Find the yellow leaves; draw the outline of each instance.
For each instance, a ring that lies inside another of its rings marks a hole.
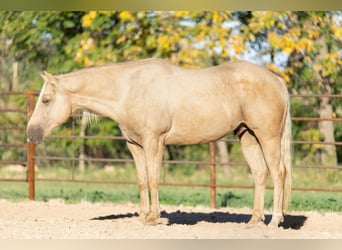
[[[255,11],[257,12],[253,12],[253,18],[249,25],[250,28],[253,33],[258,33],[263,29],[269,29],[275,25],[276,19],[276,13],[272,11]]]
[[[340,66],[342,63],[340,52],[341,51],[333,50],[325,56],[323,61],[321,63],[323,67],[322,66],[321,72],[324,77],[331,76],[329,75],[334,75],[338,74]]]
[[[134,18],[131,12],[127,11],[122,11],[121,13],[120,11],[119,18],[123,21],[133,21],[134,19]]]
[[[313,70],[317,72],[321,71],[323,68],[323,66],[319,64],[313,64]]]
[[[342,65],[342,63],[340,51],[339,51],[334,50],[329,53],[326,54],[321,60],[317,60],[312,66],[312,69],[320,74],[324,77],[333,76],[338,74]]]
[[[238,35],[232,35],[229,39],[229,43],[232,47],[237,55],[239,55],[243,53],[245,49],[245,45],[242,36]]]
[[[123,51],[123,58],[126,58],[123,60],[135,60],[139,59],[143,50],[143,48],[139,46],[133,45]]]
[[[206,24],[202,23],[196,25],[196,34],[194,38],[194,41],[197,43],[204,41],[206,37],[208,30],[208,28]],[[215,35],[217,34],[213,31],[212,33],[211,31],[211,36]]]
[[[219,14],[216,10],[215,12],[213,12],[212,16],[212,20],[216,22],[221,19]]]
[[[88,58],[87,53],[95,48],[94,41],[92,38],[88,38],[86,39],[82,39],[80,42],[80,46],[77,51],[76,55],[74,59],[75,62],[79,62],[83,63],[83,65],[87,67],[89,66],[93,66],[94,64],[94,62]]]
[[[273,49],[279,49],[283,52],[289,54],[290,54],[295,50],[296,53],[299,53],[305,51],[309,53],[313,51],[314,46],[314,42],[311,40],[305,37],[304,38],[300,38],[301,32],[299,29],[292,29],[286,33],[281,36],[280,36],[275,32],[270,32],[268,35],[268,40],[270,44]]]
[[[279,46],[280,41],[280,37],[275,33],[277,32],[269,32],[268,35],[268,40],[270,44],[273,49],[277,49]]]
[[[186,17],[191,13],[188,11],[176,11],[173,13],[176,18],[182,18]]]
[[[211,15],[211,20],[213,23],[222,24],[222,23],[226,18],[227,20],[227,16],[229,16],[229,12],[215,11],[211,12],[212,16]]]
[[[192,69],[196,69],[206,67],[204,58],[206,58],[207,54],[202,50],[197,49],[189,47],[188,49],[184,50],[182,50],[178,53],[173,55],[171,59],[172,62],[176,64],[180,65],[185,68]]]
[[[202,64],[208,65],[212,63],[213,56],[219,63],[223,59],[234,60],[244,58],[248,60],[249,51],[253,50],[251,55],[272,55],[275,62],[282,60],[282,65],[286,65],[287,55],[290,55],[292,69],[288,68],[276,68],[277,64],[268,66],[289,82],[293,74],[293,70],[302,67],[307,67],[312,71],[324,72],[324,74],[331,74],[335,68],[342,68],[342,62],[339,56],[329,54],[330,58],[321,58],[322,62],[318,62],[314,59],[320,52],[317,40],[326,35],[326,41],[333,45],[329,47],[328,54],[333,49],[338,49],[338,42],[342,42],[342,32],[340,18],[327,24],[328,20],[313,13],[305,13],[304,18],[295,12],[256,11],[245,17],[245,22],[237,21],[240,16],[220,11],[204,11],[134,12],[127,11],[113,12],[90,11],[85,13],[81,21],[83,27],[91,26],[83,31],[84,35],[77,38],[71,46],[66,47],[67,53],[73,56],[76,52],[75,60],[86,65],[96,64],[99,60],[108,61],[115,57],[119,60],[128,60],[143,57],[152,56],[168,58],[187,67],[198,67]],[[87,38],[93,37],[93,41]],[[296,54],[302,54],[298,58]]]
[[[295,39],[299,37],[301,34],[301,30],[298,28],[293,28],[289,29],[287,33],[288,35],[289,36]]]
[[[310,39],[315,39],[319,38],[319,31],[315,29],[309,29],[308,31],[308,35]]]
[[[296,42],[295,47],[297,53],[299,53],[299,52],[304,50],[310,53],[311,52],[312,52],[314,46],[314,42],[312,40],[305,38],[301,38],[300,40]]]
[[[248,38],[249,41],[255,41],[256,39],[255,35],[251,33],[249,33],[247,38]]]
[[[295,47],[295,42],[288,36],[282,36],[281,40],[280,38],[279,46],[285,54],[286,53],[291,54],[293,50]]]
[[[314,24],[319,25],[321,25],[324,21],[325,20],[321,17],[317,15],[312,15],[311,17]]]
[[[159,49],[162,51],[166,51],[166,52],[170,50],[170,45],[169,40],[167,35],[163,35],[159,37],[158,37],[157,41]]]
[[[338,40],[342,41],[342,29],[341,25],[337,25],[335,24],[331,26],[331,29],[334,35]]]
[[[81,40],[81,44],[80,42],[82,50],[89,50],[93,48],[94,48],[94,42],[93,38],[87,38],[89,39],[85,39]]]
[[[126,34],[123,35],[116,40],[116,44],[118,44],[122,43],[126,41]]]
[[[293,76],[294,71],[293,67],[286,67],[280,74],[280,76],[284,79],[287,84],[290,84],[291,78],[292,74]]]
[[[319,130],[313,128],[311,129],[304,130],[299,133],[299,137],[302,138],[304,139],[302,140],[313,141],[321,141],[322,137],[322,136]],[[302,146],[307,150],[311,150],[309,151],[313,154],[322,147],[321,146],[320,144],[312,144],[310,145]]]
[[[285,53],[291,54],[292,52],[295,48],[295,43],[292,38],[288,35],[285,35],[281,36],[281,37],[276,34],[276,32],[270,32],[268,35],[268,40],[272,48],[276,50],[278,49],[282,49],[280,50]]]
[[[145,41],[146,45],[146,48],[149,49],[154,49],[157,45],[157,40],[155,36],[151,35],[150,35],[148,36],[147,36]]]
[[[97,16],[97,12],[95,11],[89,11],[89,13],[87,13],[87,14],[83,16],[82,21],[82,25],[83,27],[87,27],[91,25],[93,21],[96,17]]]
[[[280,36],[275,32],[270,32],[268,35],[268,40],[270,44],[273,49],[281,49],[281,51],[285,53],[290,54],[295,50],[296,54],[305,51],[310,52],[308,53],[312,52],[314,46],[314,42],[311,40],[305,37],[301,38],[302,31],[298,28],[291,28],[293,29],[289,29],[286,33],[281,36]],[[315,37],[319,35],[316,31],[311,32],[311,37]]]

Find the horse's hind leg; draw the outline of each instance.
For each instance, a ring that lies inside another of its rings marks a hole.
[[[264,157],[271,175],[274,187],[273,202],[273,208],[272,219],[269,225],[277,227],[279,223],[283,221],[283,203],[284,189],[285,177],[286,171],[285,173],[285,168],[281,159],[281,143],[280,136],[276,136],[269,138],[266,136],[258,136],[264,155]]]
[[[138,145],[132,144],[128,142],[127,143],[128,149],[129,149],[134,159],[136,167],[137,172],[139,189],[140,195],[140,212],[139,216],[141,221],[145,222],[148,215],[149,215],[150,211],[150,204],[149,199],[147,169],[146,164],[145,153],[143,149]]]
[[[262,151],[257,139],[252,131],[246,128],[239,136],[244,156],[250,167],[254,178],[255,184],[254,205],[253,214],[249,222],[250,224],[254,224],[265,220],[264,213],[264,200],[266,184],[267,170],[267,166],[264,159]]]

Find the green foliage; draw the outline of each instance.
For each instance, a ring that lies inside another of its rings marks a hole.
[[[114,155],[119,158],[127,158],[129,155],[127,151],[126,145],[125,141],[121,140],[105,140],[87,139],[85,142],[85,149],[87,157],[110,158]],[[109,119],[102,119],[95,124],[91,124],[87,127],[86,134],[90,135],[105,136],[120,136],[121,133],[116,122]]]
[[[11,134],[5,129],[0,131],[0,160],[7,161],[18,161],[25,162],[25,145],[26,141],[23,135],[23,129],[25,129],[24,125],[21,125],[26,118],[26,114],[22,112],[8,112],[6,113],[0,113],[0,126],[16,127],[17,126],[21,127],[21,129],[11,131]],[[16,109],[20,110],[24,109],[26,104],[26,100],[25,96],[19,95],[4,95],[0,100],[0,108]],[[3,147],[2,144],[19,145],[11,147]]]

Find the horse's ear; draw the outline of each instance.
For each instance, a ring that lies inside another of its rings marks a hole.
[[[44,81],[48,81],[48,77],[49,73],[45,71],[44,72],[40,74]]]
[[[41,72],[41,77],[43,78],[45,82],[53,83],[56,84],[57,82],[57,81],[56,77],[49,73],[45,71],[42,73]]]

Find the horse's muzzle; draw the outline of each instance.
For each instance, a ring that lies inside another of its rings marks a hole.
[[[27,138],[28,142],[31,142],[35,144],[39,144],[43,139],[44,135],[44,131],[42,127],[38,126],[29,126],[27,130]]]

